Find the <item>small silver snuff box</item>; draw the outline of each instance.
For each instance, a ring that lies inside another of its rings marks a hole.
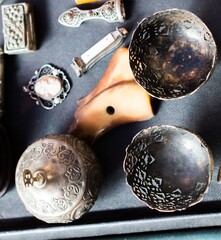
[[[27,3],[17,3],[19,4],[2,5],[2,20],[3,24],[4,44],[4,52],[7,54],[19,54],[31,52],[36,50],[36,41],[34,25],[33,14],[33,10],[31,5]]]

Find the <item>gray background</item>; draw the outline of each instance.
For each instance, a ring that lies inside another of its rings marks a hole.
[[[76,108],[76,100],[87,94],[97,83],[104,73],[114,52],[111,53],[96,64],[82,78],[77,78],[75,73],[70,66],[73,56],[79,56],[106,35],[118,26],[126,27],[130,33],[123,45],[128,46],[132,34],[138,23],[145,17],[157,11],[170,8],[181,8],[193,12],[205,22],[213,34],[217,44],[219,58],[221,38],[221,5],[219,0],[182,0],[140,0],[134,1],[124,0],[127,18],[125,23],[110,23],[95,20],[83,23],[80,28],[70,28],[60,25],[57,20],[59,15],[75,5],[74,0],[33,0],[28,2],[33,4],[34,9],[37,43],[37,52],[21,55],[5,56],[6,67],[5,72],[5,95],[6,107],[5,126],[11,140],[13,169],[12,170],[10,188],[4,197],[0,199],[0,237],[6,238],[24,239],[24,236],[39,239],[67,238],[125,233],[212,226],[221,225],[221,188],[216,179],[221,162],[221,93],[220,78],[221,66],[219,60],[211,78],[202,88],[192,95],[179,100],[167,101],[159,101],[159,108],[156,115],[152,120],[125,125],[114,129],[103,136],[92,146],[101,163],[104,178],[99,197],[91,211],[78,221],[67,225],[48,225],[32,217],[25,209],[16,192],[14,185],[14,170],[20,156],[27,146],[40,137],[53,133],[66,133],[73,120],[73,115]],[[214,156],[215,166],[212,184],[203,201],[185,211],[167,214],[151,210],[134,197],[126,183],[122,166],[126,147],[137,132],[144,128],[161,124],[170,124],[187,128],[199,134],[207,143],[210,147]],[[48,111],[36,105],[22,89],[24,85],[27,85],[34,72],[47,62],[64,70],[71,82],[71,90],[66,100],[52,110]],[[0,31],[0,45],[4,45],[2,31]],[[92,4],[81,7],[86,8],[98,6],[100,4]],[[3,4],[19,2],[7,0]],[[0,29],[2,24],[0,17]]]

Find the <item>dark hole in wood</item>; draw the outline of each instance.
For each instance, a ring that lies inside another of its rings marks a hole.
[[[106,109],[106,111],[109,115],[113,115],[115,112],[115,111],[114,107],[110,106],[109,105]]]

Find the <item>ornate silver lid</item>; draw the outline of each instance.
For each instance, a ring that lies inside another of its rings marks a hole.
[[[22,155],[17,165],[16,172],[16,188],[21,199],[26,207],[35,217],[48,223],[67,223],[79,218],[88,211],[94,204],[98,196],[99,189],[101,184],[101,169],[94,154],[90,148],[85,142],[70,135],[50,135],[36,141],[27,148]]]

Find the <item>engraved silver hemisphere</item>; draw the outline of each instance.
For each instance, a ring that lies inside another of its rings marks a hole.
[[[168,212],[181,211],[202,201],[209,187],[211,180],[214,166],[212,154],[205,142],[197,135],[183,128],[167,125],[155,126],[143,130],[138,133],[126,149],[126,155],[124,161],[124,169],[127,181],[136,197],[147,204],[148,207],[163,212]]]
[[[164,100],[180,98],[193,93],[206,83],[214,69],[217,57],[217,49],[216,44],[211,32],[201,19],[189,11],[178,9],[171,9],[158,12],[142,20],[137,27],[133,34],[129,48],[129,53],[130,65],[134,75],[135,79],[151,96]]]
[[[96,157],[90,148],[85,142],[70,135],[49,135],[36,141],[27,148],[19,159],[16,169],[15,177],[16,181],[16,188],[19,195],[27,210],[37,218],[48,223],[66,223],[71,222],[79,218],[89,211],[97,199],[101,183],[101,169]]]

